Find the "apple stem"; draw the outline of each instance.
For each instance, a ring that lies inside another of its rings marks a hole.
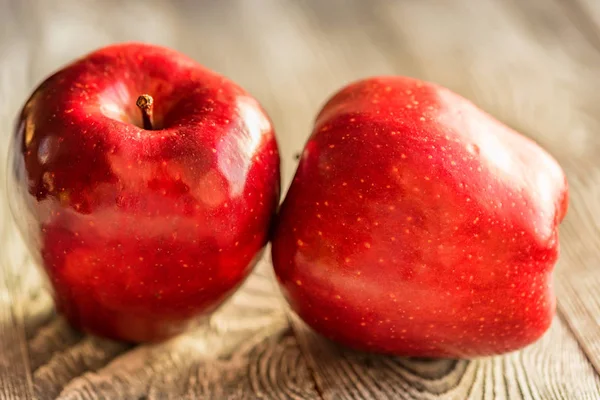
[[[143,94],[138,97],[136,103],[137,107],[141,110],[143,122],[143,128],[146,130],[152,130],[153,128],[152,116],[153,116],[153,97],[147,94]]]

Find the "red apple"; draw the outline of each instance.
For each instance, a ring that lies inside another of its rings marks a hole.
[[[280,211],[275,230],[272,251],[276,275],[291,306],[306,323],[325,336],[357,349],[408,356],[443,357],[469,357],[496,354],[518,349],[538,339],[550,325],[555,308],[551,273],[558,256],[558,226],[567,210],[567,183],[563,172],[555,160],[533,142],[506,127],[463,98],[437,85],[403,77],[379,77],[352,83],[333,96],[319,114],[313,133],[306,145],[294,179]]]
[[[257,101],[236,84],[172,50],[144,44],[121,44],[100,49],[73,63],[44,81],[25,104],[14,136],[12,170],[17,186],[10,204],[36,258],[46,272],[53,287],[57,307],[75,327],[100,335],[137,342],[164,339],[184,329],[194,317],[208,314],[224,301],[246,277],[261,254],[279,198],[279,154],[271,122]]]

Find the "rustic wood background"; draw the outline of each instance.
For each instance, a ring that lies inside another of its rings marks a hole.
[[[165,1],[157,0],[0,0],[0,273],[0,399],[406,399],[600,399],[600,0],[408,0],[400,1],[306,0]],[[289,183],[295,167],[293,154],[302,149],[316,112],[330,93],[350,80],[374,74],[404,74],[435,81],[461,93],[503,121],[537,140],[559,160],[567,172],[571,188],[571,209],[561,231],[562,255],[555,276],[560,307],[551,330],[536,344],[510,355],[468,361],[407,359],[360,354],[336,347],[310,332],[287,309],[274,284],[268,260],[264,261],[244,286],[205,326],[163,344],[133,347],[84,335],[71,329],[52,311],[52,304],[13,227],[4,196],[7,143],[17,111],[36,83],[65,63],[103,44],[137,39],[174,47],[240,83],[260,99],[275,122],[282,152],[284,185]]]

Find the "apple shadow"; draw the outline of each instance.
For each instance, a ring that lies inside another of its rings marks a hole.
[[[390,387],[411,387],[419,391],[440,395],[447,392],[459,384],[471,360],[463,359],[412,357],[403,357],[365,352],[352,349],[337,343],[305,327],[299,330],[299,338],[306,354],[311,361],[312,367],[317,373],[327,377],[339,377],[340,383],[345,375],[349,382],[373,387],[384,392],[388,390],[397,390]],[[325,385],[331,384],[330,390],[337,391],[336,387],[332,381],[325,380]]]

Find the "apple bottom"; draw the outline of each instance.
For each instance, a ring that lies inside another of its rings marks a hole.
[[[163,312],[128,310],[125,306],[122,311],[109,307],[105,303],[98,299],[84,287],[67,289],[54,283],[53,296],[57,310],[74,327],[82,331],[95,335],[117,340],[135,343],[162,341],[200,325],[235,291],[239,284],[229,289],[224,289],[214,294],[218,297],[210,301],[199,302],[186,312],[176,312],[175,316],[167,315]]]
[[[260,243],[251,241],[219,252],[209,240],[193,243],[175,238],[146,238],[117,237],[110,240],[94,235],[75,235],[72,231],[47,225],[44,229],[44,245],[41,253],[43,266],[51,284],[57,309],[76,328],[97,335],[130,342],[160,341],[175,335],[198,324],[228,298],[243,281],[260,257]]]
[[[556,300],[551,288],[551,283],[541,285],[538,279],[515,286],[481,291],[479,295],[454,293],[444,296],[441,289],[425,290],[402,288],[393,292],[373,291],[355,292],[346,296],[340,295],[330,288],[318,288],[284,282],[284,294],[291,306],[304,322],[324,337],[356,350],[399,356],[434,358],[469,358],[502,354],[522,348],[538,340],[551,325],[556,305]],[[378,298],[373,293],[378,293],[382,296]]]
[[[90,297],[84,300],[80,298],[72,299],[56,294],[54,298],[58,312],[66,318],[70,325],[77,329],[90,334],[116,340],[134,343],[151,342],[157,342],[165,340],[201,324],[207,319],[209,314],[217,305],[203,311],[202,316],[179,319],[170,319],[160,316],[144,315],[108,309],[101,303]],[[78,304],[73,304],[74,300]]]

